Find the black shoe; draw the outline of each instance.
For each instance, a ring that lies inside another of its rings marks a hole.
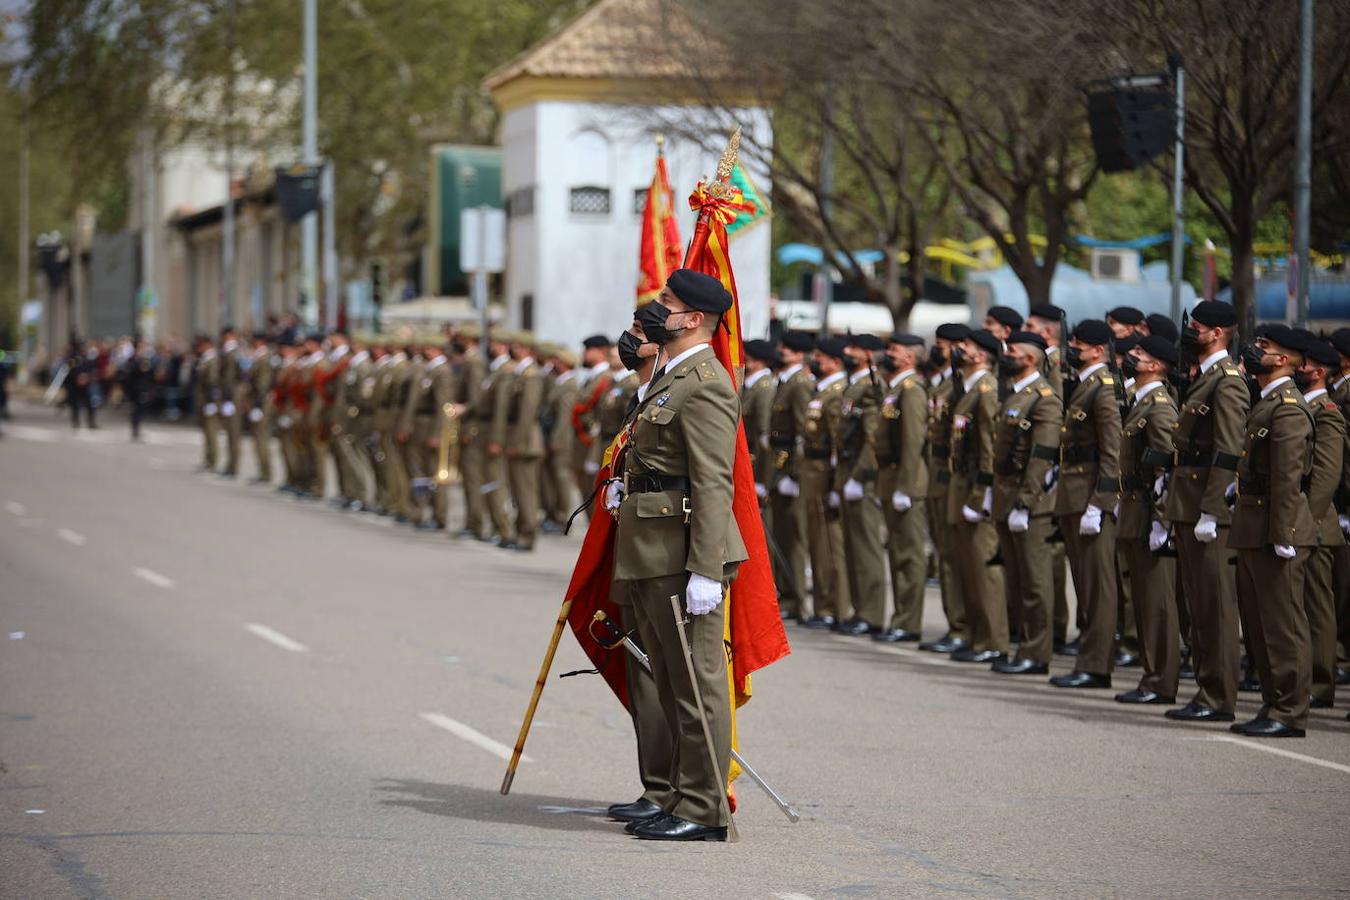
[[[1053,677],[1048,680],[1051,685],[1062,688],[1111,688],[1111,677],[1107,675],[1101,675],[1077,671],[1070,673]]]
[[[724,842],[727,838],[727,828],[723,826],[708,826],[688,821],[672,814],[657,820],[641,825],[634,830],[634,835],[643,840],[678,841],[705,841]]]
[[[615,804],[608,807],[607,814],[614,820],[626,822],[638,822],[647,821],[663,813],[662,807],[643,797],[631,803]]]
[[[1261,693],[1261,684],[1259,678],[1253,673],[1245,673],[1238,686],[1239,692],[1254,693]]]
[[[878,626],[874,626],[863,620],[857,619],[839,626],[834,629],[838,633],[851,636],[864,636],[883,631]]]
[[[1115,700],[1120,703],[1131,704],[1168,705],[1175,703],[1175,697],[1167,697],[1148,690],[1139,689],[1115,695]]]
[[[419,521],[413,524],[414,530],[423,531],[433,530],[437,527],[435,523],[430,521]]]
[[[1073,657],[1078,655],[1080,644],[1080,639],[1076,637],[1073,641],[1061,644],[1055,648],[1054,652],[1058,655]]]
[[[1192,700],[1185,706],[1168,710],[1163,714],[1170,719],[1183,721],[1206,722],[1232,722],[1236,719],[1234,713],[1223,713]]]
[[[456,531],[453,536],[457,539],[480,539],[478,533],[466,528]]]
[[[1115,668],[1132,668],[1140,666],[1140,658],[1138,655],[1122,649],[1116,651],[1114,658],[1114,664]]]
[[[949,654],[969,648],[969,642],[963,639],[957,638],[948,634],[936,641],[921,643],[918,649],[926,651]]]
[[[534,543],[515,542],[510,549],[519,552],[533,552],[535,548]]]
[[[920,640],[920,635],[905,629],[897,628],[881,630],[876,631],[872,635],[873,640],[890,643],[903,642],[915,642]]]
[[[982,651],[977,651],[972,648],[967,648],[951,653],[951,659],[954,661],[968,663],[993,663],[1003,661],[1007,659],[1006,653],[989,649]]]
[[[992,664],[991,671],[1001,674],[1018,674],[1041,675],[1048,674],[1049,666],[1045,663],[1038,663],[1029,659],[1015,659],[996,662]]]
[[[657,815],[647,819],[634,820],[627,823],[624,827],[624,830],[627,834],[634,835],[638,827],[659,821],[669,817],[667,813],[660,811]]]
[[[1350,669],[1341,667],[1337,667],[1335,671],[1335,685],[1342,686],[1350,685]]]
[[[826,615],[827,616],[812,616],[803,623],[806,627],[814,629],[831,629],[836,623],[835,617]]]
[[[1179,668],[1179,678],[1187,680],[1195,680],[1196,674],[1193,665],[1188,661],[1184,661]]]
[[[1306,736],[1305,730],[1286,725],[1275,720],[1258,718],[1249,722],[1231,726],[1230,731],[1249,737],[1287,737],[1302,738]]]
[[[1328,709],[1333,707],[1333,702],[1317,697],[1310,697],[1310,707],[1317,709]]]

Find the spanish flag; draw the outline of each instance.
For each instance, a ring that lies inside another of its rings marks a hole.
[[[674,196],[670,185],[666,163],[662,149],[663,140],[658,138],[655,170],[647,194],[643,212],[639,258],[640,276],[636,294],[639,305],[654,299],[661,291],[671,273],[680,266],[680,241],[674,207]]]

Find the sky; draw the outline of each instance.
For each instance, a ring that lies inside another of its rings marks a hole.
[[[3,23],[3,40],[0,40],[0,63],[9,63],[22,59],[26,52],[26,43],[22,27],[22,19],[30,4],[30,0],[0,0],[0,23]]]

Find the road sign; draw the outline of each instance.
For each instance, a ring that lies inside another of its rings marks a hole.
[[[504,210],[483,206],[464,209],[461,214],[460,267],[463,272],[502,273],[505,267],[506,220]]]

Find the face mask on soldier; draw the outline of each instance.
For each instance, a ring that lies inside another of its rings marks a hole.
[[[812,374],[818,381],[824,377],[824,372],[821,364],[817,361],[811,362],[809,367]]]
[[[653,300],[639,311],[637,317],[644,333],[650,341],[661,347],[677,339],[680,329],[671,330],[666,326],[670,317],[681,314],[671,310],[658,301]]]
[[[963,368],[966,362],[964,352],[961,347],[952,347],[950,353],[951,366],[958,371]]]
[[[1249,343],[1243,349],[1241,361],[1246,372],[1252,376],[1268,374],[1273,368],[1265,362],[1266,350],[1254,343]]]
[[[1306,393],[1310,388],[1312,379],[1311,374],[1302,369],[1294,370],[1292,378],[1295,385],[1300,392]]]
[[[1012,377],[1021,373],[1023,367],[1022,362],[1018,357],[1004,354],[1000,356],[998,360],[998,366],[1000,375],[1006,378]]]
[[[1135,378],[1139,375],[1137,358],[1127,353],[1123,359],[1120,366],[1122,374],[1128,378]]]
[[[635,371],[641,366],[643,359],[638,353],[644,342],[639,338],[628,332],[624,332],[617,341],[617,350],[622,364],[630,371]]]

